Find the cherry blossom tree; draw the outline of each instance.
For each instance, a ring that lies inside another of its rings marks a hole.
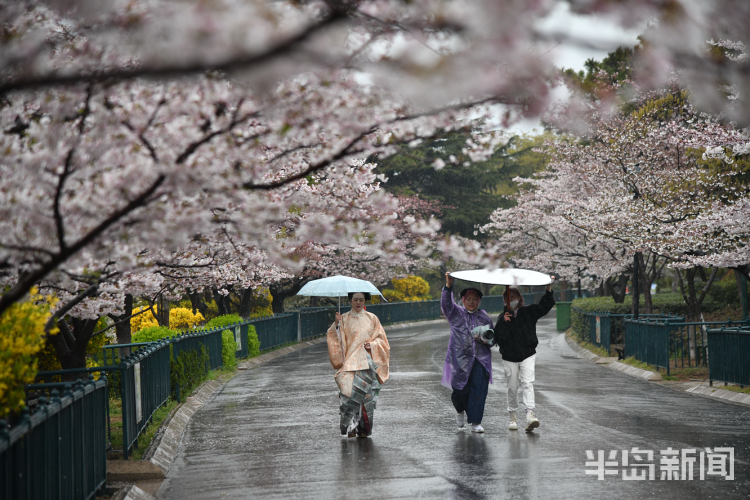
[[[41,281],[72,294],[59,313],[91,308],[103,313],[108,308],[96,306],[121,277],[143,275],[154,293],[164,275],[146,271],[155,261],[197,270],[201,262],[181,262],[186,248],[205,235],[215,235],[220,227],[230,227],[236,245],[268,260],[266,264],[294,274],[305,267],[294,251],[309,243],[357,249],[367,233],[367,251],[376,255],[388,248],[393,229],[385,216],[368,221],[367,213],[393,211],[393,200],[381,193],[364,159],[389,155],[440,130],[448,131],[473,118],[493,115],[502,104],[505,122],[543,110],[554,75],[545,53],[556,36],[538,31],[536,23],[556,5],[552,0],[532,2],[476,0],[464,2],[422,1],[284,1],[218,0],[214,2],[31,0],[1,3],[0,72],[0,235],[0,273],[5,290],[0,300],[0,313]],[[748,116],[741,92],[748,75],[744,47],[749,7],[737,2],[690,3],[643,0],[633,2],[569,2],[577,13],[608,13],[631,25],[645,19],[656,20],[640,62],[654,87],[678,69],[706,109],[721,110],[742,123]],[[435,243],[443,253],[481,265],[497,265],[498,251],[452,237]],[[492,152],[494,141],[477,138],[468,146],[475,161]],[[176,265],[164,256],[178,256]],[[289,214],[306,213],[294,221]],[[721,50],[721,61],[711,49]]]
[[[553,157],[546,175],[530,181],[536,189],[518,206],[519,213],[531,212],[537,219],[522,219],[522,225],[530,230],[539,218],[554,225],[554,218],[543,218],[544,211],[533,204],[554,199],[546,212],[559,214],[562,221],[557,227],[575,228],[559,231],[569,237],[579,236],[578,241],[590,241],[594,247],[614,244],[623,249],[622,258],[633,256],[634,251],[651,253],[651,265],[647,267],[642,255],[638,256],[641,278],[648,283],[654,279],[653,273],[661,266],[654,257],[666,258],[682,279],[679,269],[686,269],[684,293],[692,318],[699,316],[699,308],[716,273],[716,268],[707,276],[703,290],[696,290],[695,277],[704,271],[694,265],[701,258],[703,263],[713,265],[730,256],[737,258],[734,265],[744,261],[740,253],[747,245],[748,231],[743,217],[737,216],[748,194],[746,184],[737,180],[739,172],[732,157],[741,156],[748,138],[735,128],[693,108],[686,92],[674,87],[660,93],[645,93],[634,99],[624,111],[615,116],[601,115],[593,102],[587,132],[581,139],[561,140],[549,146]],[[734,214],[733,222],[725,227],[719,221],[727,221],[728,214]],[[559,259],[567,253],[553,249],[550,254]]]

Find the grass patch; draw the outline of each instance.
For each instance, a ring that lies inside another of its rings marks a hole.
[[[657,372],[661,374],[663,380],[676,381],[708,380],[708,368],[700,366],[696,367],[670,367],[670,372],[668,376],[665,368],[653,366],[638,360],[633,357],[630,357],[620,361],[620,362],[645,370]]]
[[[642,362],[631,356],[619,361],[622,363],[641,369],[649,371],[657,371],[658,368],[643,362]],[[665,371],[666,374],[666,370]]]
[[[688,381],[693,380],[707,380],[709,377],[709,372],[708,367],[699,366],[697,367],[670,367],[670,380]],[[660,369],[661,372],[666,373],[666,370]]]
[[[729,385],[723,386],[715,384],[714,383],[714,388],[717,388],[730,391],[742,393],[746,393],[750,394],[750,387],[744,386],[746,387],[741,387],[738,385]]]
[[[150,422],[147,426],[141,433],[138,439],[139,446],[134,448],[128,457],[136,460],[141,458],[161,424],[178,404],[174,399],[170,398],[160,408],[155,411]],[[110,409],[111,447],[115,450],[123,450],[122,414],[121,400],[117,399],[110,399],[109,404]],[[115,456],[109,456],[111,460]]]
[[[111,438],[111,445],[112,449],[122,449],[123,438],[122,423],[122,411],[121,400],[117,399],[110,399],[109,402]]]
[[[571,339],[575,342],[581,347],[601,357],[610,357],[610,354],[603,348],[597,346],[589,342],[576,339],[571,328],[566,332],[566,336]]]
[[[136,460],[140,460],[143,454],[146,450],[153,439],[156,433],[164,421],[178,404],[176,401],[170,398],[159,408],[153,413],[151,420],[138,437],[138,442],[139,446],[135,447],[129,458]]]
[[[207,375],[206,380],[226,380],[234,375],[237,371],[236,367],[230,368],[226,368],[223,366],[217,369],[209,371]],[[238,359],[238,363],[239,362],[243,361]]]

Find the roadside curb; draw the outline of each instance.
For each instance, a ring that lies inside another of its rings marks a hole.
[[[155,497],[148,493],[144,491],[136,485],[130,485],[123,488],[114,495],[111,500],[155,500]]]
[[[156,465],[166,476],[177,453],[178,448],[184,433],[191,417],[199,408],[212,399],[224,383],[216,380],[204,382],[192,396],[187,397],[185,401],[171,419],[153,456],[149,460],[152,464]]]
[[[565,340],[570,347],[579,354],[594,363],[604,365],[608,368],[638,379],[646,381],[662,381],[662,376],[657,372],[641,369],[620,362],[613,358],[601,357],[580,346],[572,339],[565,335]]]
[[[662,377],[660,373],[641,369],[619,362],[615,360],[607,365],[607,367],[616,371],[647,381],[661,381]]]
[[[684,391],[687,392],[698,395],[728,402],[740,404],[744,406],[750,406],[750,394],[719,389],[707,385],[699,384]]]

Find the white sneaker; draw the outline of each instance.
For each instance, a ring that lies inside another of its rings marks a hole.
[[[517,420],[515,412],[509,412],[510,415],[509,420],[509,424],[508,428],[511,430],[517,430],[518,428]]]
[[[471,431],[477,433],[484,433],[484,428],[480,425],[482,424],[472,424],[471,427]]]
[[[535,416],[533,410],[527,410],[526,415],[526,423],[525,432],[532,432],[536,428],[540,426],[540,422]]]
[[[460,412],[462,413],[458,413],[456,419],[457,425],[459,429],[463,429],[465,426],[465,412]]]

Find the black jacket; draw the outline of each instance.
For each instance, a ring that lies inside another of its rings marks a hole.
[[[519,308],[516,315],[512,317],[507,323],[504,319],[505,310],[500,315],[495,326],[495,340],[500,350],[503,359],[512,362],[520,362],[536,353],[535,349],[538,344],[538,339],[536,333],[536,322],[549,312],[555,303],[552,291],[545,293],[539,303]]]

